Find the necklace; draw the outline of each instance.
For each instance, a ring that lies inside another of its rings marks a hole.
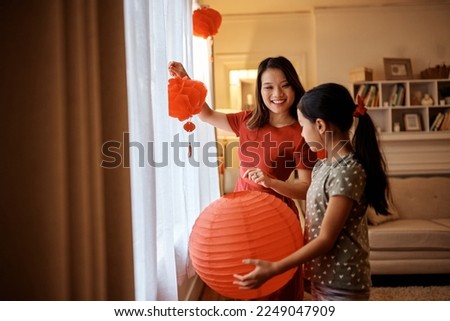
[[[274,123],[271,121],[269,121],[269,123],[272,127],[279,128],[280,128],[292,125],[293,124],[297,121],[293,119],[292,120],[278,123]]]

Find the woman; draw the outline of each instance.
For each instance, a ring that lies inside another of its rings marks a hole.
[[[224,114],[213,110],[205,103],[201,111],[198,115],[200,119],[224,131],[234,132],[239,138],[239,145],[240,173],[234,191],[260,191],[272,194],[286,202],[298,217],[298,209],[292,199],[305,199],[307,190],[311,181],[311,171],[316,161],[316,154],[311,151],[301,135],[301,128],[297,119],[296,107],[305,91],[293,66],[289,60],[282,56],[265,58],[258,67],[255,96],[256,109],[236,113]],[[303,282],[300,268],[287,285],[263,300],[303,300]],[[172,77],[189,77],[180,62],[170,62],[169,71]],[[297,178],[294,183],[287,181],[294,169],[297,169]]]

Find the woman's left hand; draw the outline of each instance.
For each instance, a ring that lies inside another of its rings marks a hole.
[[[271,178],[260,169],[258,168],[250,168],[245,171],[243,177],[253,181],[254,182],[267,188],[270,188],[270,184],[272,180],[272,178]]]

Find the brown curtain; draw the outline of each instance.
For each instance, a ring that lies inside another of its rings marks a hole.
[[[0,0],[0,91],[0,126],[3,136],[0,163],[0,300],[134,300],[131,222],[131,203],[129,169],[123,166],[113,169],[102,168],[102,144],[112,140],[123,143],[122,138],[128,127],[123,4],[123,0],[34,0],[22,1]]]

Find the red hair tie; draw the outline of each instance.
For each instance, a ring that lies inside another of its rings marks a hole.
[[[364,101],[362,97],[358,95],[357,98],[357,102],[356,108],[353,114],[353,116],[358,118],[362,116],[366,113],[367,109],[364,105]]]

